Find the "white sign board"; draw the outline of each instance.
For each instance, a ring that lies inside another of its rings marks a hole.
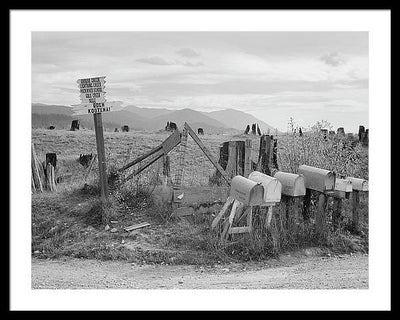
[[[72,105],[74,115],[85,114],[91,114],[107,112],[112,111],[116,111],[122,109],[122,102],[118,101],[114,101],[108,102],[105,98],[105,76],[100,77],[95,77],[91,78],[79,79],[77,81],[80,92],[80,98],[81,102],[80,104]]]
[[[80,99],[83,104],[90,103],[103,103],[106,101],[104,97],[105,91],[104,92],[105,82],[105,76],[100,77],[81,79],[77,79],[78,86],[80,90]]]
[[[100,113],[112,111],[117,111],[122,109],[122,102],[120,101],[111,101],[109,102],[107,101],[103,103],[83,103],[75,105],[72,105],[73,113],[74,115],[89,114]]]

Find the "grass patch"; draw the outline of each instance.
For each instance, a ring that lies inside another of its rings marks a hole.
[[[348,200],[343,201],[343,217],[339,230],[330,232],[324,244],[318,241],[315,231],[315,206],[312,206],[311,223],[303,223],[299,209],[292,224],[287,225],[284,203],[279,204],[274,210],[271,230],[265,230],[265,215],[254,215],[254,235],[234,235],[226,247],[220,247],[217,235],[211,228],[212,213],[197,213],[192,217],[180,220],[170,218],[171,208],[159,207],[152,202],[150,185],[154,185],[163,163],[155,163],[129,182],[116,188],[110,188],[112,193],[107,203],[99,202],[100,190],[97,185],[98,175],[95,162],[91,173],[77,162],[80,153],[95,153],[95,141],[93,133],[33,131],[33,138],[40,158],[44,159],[44,154],[50,150],[58,154],[57,176],[70,177],[70,181],[57,184],[57,193],[32,194],[32,252],[34,257],[45,258],[75,257],[79,258],[109,260],[124,260],[139,263],[178,264],[214,264],[220,262],[254,261],[276,256],[282,253],[309,247],[319,247],[336,252],[346,253],[358,251],[368,252],[368,195],[360,198],[360,209],[364,222],[359,233],[354,235],[351,223],[351,206]],[[340,140],[325,140],[319,135],[311,132],[301,138],[295,134],[279,137],[278,148],[278,163],[281,170],[295,173],[299,164],[307,164],[333,170],[340,175],[352,175],[368,179],[368,150],[358,146],[353,147]],[[119,168],[129,160],[143,154],[163,141],[168,135],[147,134],[135,133],[135,140],[131,134],[104,133],[109,171]],[[206,184],[215,178],[212,174],[215,170],[196,145],[189,143],[185,166],[184,185]],[[205,135],[203,141],[216,158],[219,153],[218,145],[231,137]],[[142,222],[149,222],[151,226],[132,232],[124,232],[124,227]],[[171,164],[171,177],[175,175],[178,165],[177,149],[170,152]],[[258,148],[258,136],[253,142],[254,149]],[[328,221],[331,221],[331,208],[328,208]],[[256,150],[252,157],[257,161]],[[319,133],[319,126],[314,131]]]

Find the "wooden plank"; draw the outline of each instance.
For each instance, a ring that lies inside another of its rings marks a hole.
[[[184,128],[182,133],[181,140],[181,144],[179,152],[179,163],[177,172],[175,176],[175,186],[176,188],[180,188],[182,186],[184,170],[184,161],[186,152],[187,144],[187,136],[188,134],[186,128]]]
[[[138,224],[129,226],[124,228],[124,230],[129,231],[127,232],[134,230],[148,226],[150,226],[150,224],[146,222],[145,222]]]
[[[127,164],[121,168],[117,170],[117,172],[121,172],[124,171],[134,165],[142,161],[150,156],[155,153],[161,150],[162,149],[162,145],[160,145],[155,148],[154,148],[145,154],[137,158],[131,162]]]
[[[32,192],[36,192],[36,189],[33,177],[33,174],[31,174],[31,184]]]
[[[236,219],[235,218],[235,223],[240,223],[241,220],[245,217],[247,217],[249,211],[251,207],[252,206],[243,206],[241,212],[238,213]]]
[[[232,225],[233,221],[238,209],[239,208],[244,205],[242,203],[236,200],[235,199],[232,207],[231,212],[229,216],[229,224]]]
[[[229,234],[246,233],[247,233],[251,232],[251,228],[248,226],[244,227],[231,227],[228,232],[229,232]]]
[[[252,170],[251,158],[252,148],[252,140],[250,139],[246,139],[245,142],[245,146],[244,165],[244,177],[246,177],[246,179],[251,172]]]
[[[92,159],[90,163],[89,167],[86,173],[85,172],[84,181],[86,183],[87,178],[89,174],[91,171],[93,164],[95,161],[97,157],[97,154],[95,154]]]
[[[336,230],[338,229],[341,217],[342,205],[342,199],[338,198],[334,198],[334,207],[332,215],[332,221],[333,229]]]
[[[197,205],[204,204],[218,203],[223,204],[227,200],[229,191],[229,187],[207,186],[194,186],[192,187],[186,187],[178,189],[176,193],[177,196],[184,193],[184,195],[180,202],[183,204]]]
[[[54,190],[55,192],[57,188],[57,186],[56,188],[55,175],[55,169],[53,166],[51,169],[51,179]]]
[[[175,130],[167,139],[163,141],[161,145],[165,155],[166,154],[167,154],[181,142],[181,133],[178,131],[180,130]]]
[[[225,213],[228,209],[230,205],[234,202],[234,199],[232,197],[228,197],[228,198],[224,205],[220,211],[214,219],[212,223],[211,228],[214,229]]]
[[[143,166],[133,172],[129,175],[123,179],[122,183],[126,182],[127,181],[144,170],[152,164],[162,157],[163,157],[163,151],[161,150],[155,154],[155,157]]]
[[[250,210],[245,210],[248,211],[247,216],[247,227],[251,230],[248,232],[251,232],[253,228],[252,227],[252,219],[253,213],[251,205],[249,209]]]
[[[173,214],[176,216],[180,217],[192,215],[194,214],[194,208],[190,207],[179,207],[175,209]]]
[[[33,142],[31,145],[31,160],[32,174],[35,185],[37,189],[41,192],[43,192],[43,187],[44,181],[42,181],[39,166],[39,162],[37,158]]]
[[[306,193],[303,199],[303,204],[302,213],[303,219],[306,223],[307,222],[310,220],[310,214],[311,196],[311,189],[306,188]]]
[[[326,222],[326,207],[327,201],[326,196],[323,192],[319,194],[318,202],[318,206],[316,214],[316,229],[317,233],[320,237],[325,238],[327,229]]]
[[[227,165],[225,171],[228,176],[232,178],[237,175],[237,161],[238,163],[237,145],[236,141],[229,141],[228,146],[228,160]]]
[[[227,238],[229,235],[228,231],[230,226],[229,222],[227,219],[224,223],[223,230],[220,237],[220,241],[222,245],[225,245],[226,243]]]
[[[353,190],[352,197],[352,222],[354,231],[357,232],[359,231],[360,223],[360,213],[359,204],[360,200],[359,195],[359,191],[357,190]]]
[[[271,223],[273,212],[273,206],[267,206],[266,223],[266,228],[269,229],[271,225]]]
[[[187,123],[186,124],[186,121],[184,125],[190,135],[199,147],[214,166],[220,173],[224,178],[229,185],[231,180],[222,167],[219,165],[210,152],[205,146],[195,133]]]

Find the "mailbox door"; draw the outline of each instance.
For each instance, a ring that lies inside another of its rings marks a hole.
[[[263,198],[264,202],[279,202],[281,198],[281,192],[282,188],[281,184],[278,179],[275,178],[262,173],[257,171],[253,171],[249,176],[249,179],[258,183],[261,183],[264,188],[264,194]]]
[[[281,183],[282,187],[282,194],[289,196],[304,196],[306,192],[304,180],[303,176],[297,174],[289,173],[279,171],[275,173],[274,177],[278,179]]]
[[[336,179],[335,184],[335,191],[351,192],[352,190],[352,184],[350,180],[344,179]]]
[[[264,190],[262,185],[241,176],[236,176],[231,180],[230,196],[246,205],[253,205],[261,203]]]

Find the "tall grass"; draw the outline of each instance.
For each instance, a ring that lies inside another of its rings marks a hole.
[[[280,136],[278,142],[278,165],[280,170],[287,172],[297,173],[298,167],[303,164],[334,171],[338,177],[343,177],[350,176],[368,179],[368,149],[357,143],[353,143],[344,137],[337,136],[339,135],[325,137],[321,132],[322,128],[332,129],[332,127],[327,121],[319,121],[301,136],[298,132],[298,128],[293,119],[290,120],[288,132],[284,136]]]

